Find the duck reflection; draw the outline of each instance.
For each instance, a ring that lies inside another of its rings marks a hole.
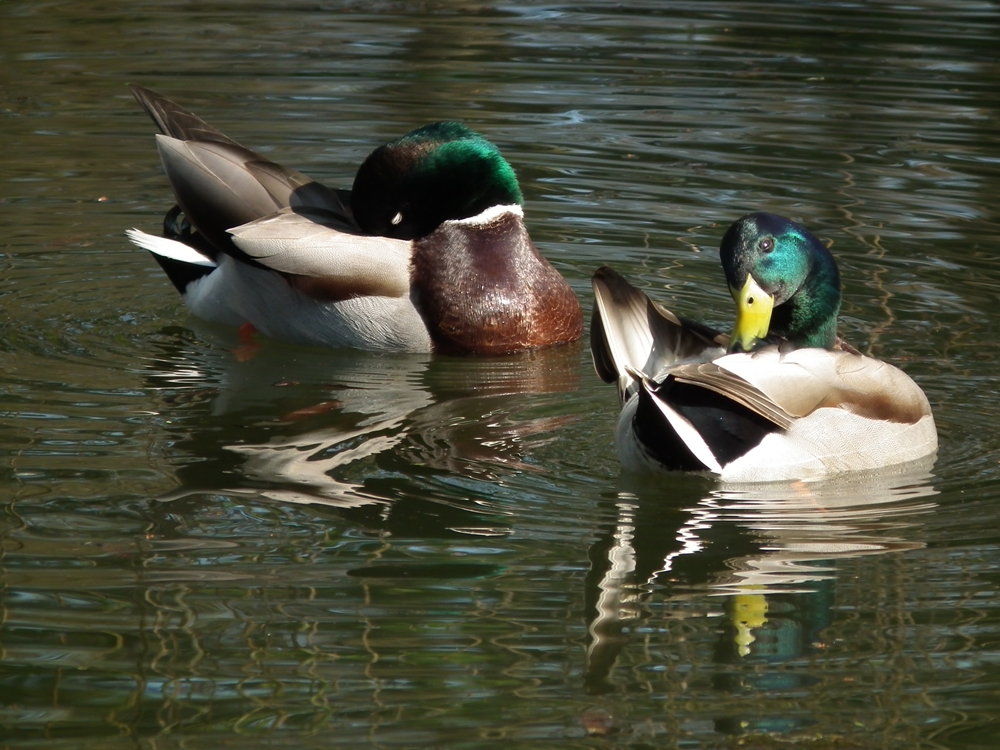
[[[534,470],[524,457],[574,419],[561,407],[557,416],[532,416],[576,388],[581,354],[575,346],[487,360],[303,349],[266,341],[248,346],[209,338],[219,334],[206,328],[198,332],[215,345],[172,332],[164,339],[162,355],[147,367],[147,382],[159,388],[169,406],[170,453],[177,458],[178,488],[160,498],[169,501],[193,500],[214,494],[307,505],[348,518],[380,534],[398,531],[434,536],[444,533],[506,534],[505,514],[482,493],[469,491],[467,479],[495,482],[510,472]]]
[[[609,509],[615,518],[590,550],[591,570],[587,582],[589,641],[586,656],[585,687],[593,694],[616,690],[612,673],[622,651],[641,630],[651,627],[651,598],[655,596],[657,616],[680,619],[706,615],[705,596],[719,600],[717,610],[708,605],[707,614],[719,616],[721,625],[714,651],[714,688],[729,691],[764,690],[804,686],[810,678],[805,674],[746,668],[787,661],[822,647],[822,632],[832,621],[836,564],[848,558],[913,550],[924,545],[906,538],[935,506],[930,478],[931,459],[889,471],[842,476],[822,482],[715,487],[700,477],[680,476],[668,486],[679,497],[691,497],[699,488],[677,485],[703,483],[701,500],[694,507],[676,507],[664,495],[662,481],[630,478]],[[782,731],[765,718],[760,731]],[[733,726],[747,731],[748,724],[740,718]],[[728,719],[721,719],[719,729],[726,730]]]

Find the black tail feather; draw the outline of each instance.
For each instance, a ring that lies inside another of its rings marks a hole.
[[[190,263],[163,256],[156,253],[151,253],[177,290],[183,295],[190,284],[214,271],[216,267]]]

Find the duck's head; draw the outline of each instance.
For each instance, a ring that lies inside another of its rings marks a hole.
[[[351,205],[357,225],[367,233],[403,239],[415,239],[429,234],[446,220],[472,217],[493,206],[523,204],[523,198],[513,169],[493,144],[461,123],[441,122],[422,127],[373,151],[358,170],[351,192]]]
[[[749,351],[767,337],[784,339],[797,347],[833,348],[836,340],[837,317],[841,299],[839,271],[832,255],[816,237],[802,226],[782,216],[760,212],[748,214],[737,221],[726,231],[720,246],[721,260],[731,292],[737,305],[737,320],[730,344],[730,351]]]

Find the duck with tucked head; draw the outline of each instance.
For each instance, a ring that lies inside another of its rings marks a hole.
[[[227,325],[249,324],[269,336],[300,343],[379,350],[497,355],[567,343],[579,338],[584,327],[579,302],[566,281],[536,249],[523,223],[523,199],[514,171],[494,145],[459,122],[441,122],[425,126],[374,150],[358,169],[351,191],[330,189],[293,170],[274,163],[233,141],[183,108],[148,89],[132,85],[132,92],[160,129],[156,146],[178,202],[164,223],[164,238],[130,229],[128,238],[154,255],[195,316]]]
[[[709,472],[731,481],[769,481],[817,478],[838,472],[876,469],[926,458],[937,450],[937,435],[929,403],[921,389],[901,369],[859,353],[836,336],[841,297],[839,271],[832,255],[812,233],[786,217],[754,212],[732,224],[719,246],[723,268],[737,307],[737,323],[731,336],[677,316],[653,301],[610,268],[599,268],[593,279],[596,301],[591,331],[591,347],[596,370],[604,381],[617,383],[623,406],[616,433],[616,445],[625,468]]]

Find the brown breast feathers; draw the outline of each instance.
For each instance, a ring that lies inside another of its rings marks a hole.
[[[429,235],[416,241],[413,259],[412,276],[415,301],[428,326],[437,352],[497,355],[567,343],[579,339],[583,329],[583,316],[578,300],[566,281],[536,250],[518,214],[504,211],[486,221],[470,220],[446,222]]]

